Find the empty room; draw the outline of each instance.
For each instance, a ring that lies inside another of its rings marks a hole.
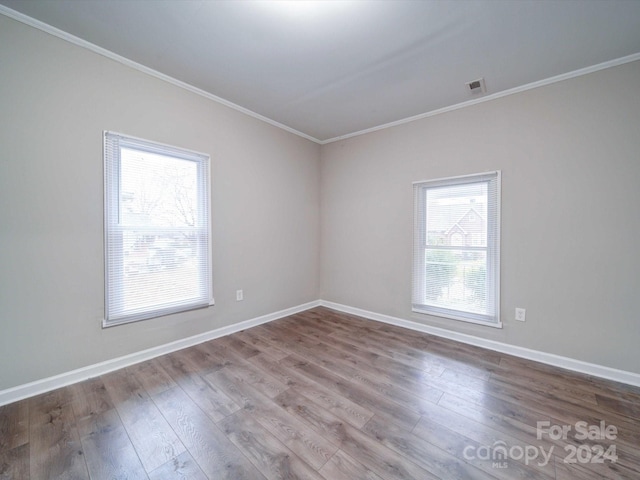
[[[640,238],[640,3],[636,0],[308,0],[0,0],[0,479],[310,479],[323,480],[466,479],[639,479],[640,473],[640,252],[634,241]]]

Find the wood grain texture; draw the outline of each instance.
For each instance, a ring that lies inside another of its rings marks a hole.
[[[464,458],[464,449],[471,446],[476,453],[483,446],[491,446],[503,444],[508,448],[516,446],[523,449],[530,445],[534,446],[540,456],[541,448],[547,453],[554,447],[552,443],[540,440],[533,436],[526,442],[505,432],[501,432],[462,416],[439,406],[435,406],[428,416],[423,416],[411,433],[434,444],[459,458]],[[484,461],[480,459],[474,460],[475,465],[499,478],[509,477],[536,478],[553,478],[555,458],[546,463],[542,459],[538,461],[527,462],[522,459],[510,459],[505,462],[509,467],[505,469],[494,469],[492,461]]]
[[[103,376],[103,380],[111,396],[114,400],[117,411],[147,473],[148,473],[185,451],[185,448],[151,399],[129,370],[124,369]]]
[[[202,371],[194,364],[180,351],[162,357],[158,360],[161,366],[168,372],[187,395],[214,421],[220,420],[238,410],[240,407],[222,391],[209,384],[204,380],[203,375],[211,370],[209,369]]]
[[[12,480],[16,479],[27,480],[30,478],[30,447],[28,443],[12,449],[8,449],[4,448],[0,449],[0,480]]]
[[[149,480],[207,480],[207,477],[195,461],[188,452],[185,452],[166,463],[149,474]]]
[[[156,358],[151,360],[134,365],[128,368],[129,371],[133,373],[136,379],[149,395],[151,396],[177,386],[176,382],[173,379],[162,367],[158,359]]]
[[[459,443],[453,447],[454,454],[447,452],[448,449],[441,444],[436,447],[435,443],[444,442],[440,439],[436,442],[431,443],[426,440],[388,422],[374,416],[362,430],[385,446],[403,456],[432,473],[435,477],[444,478],[463,478],[487,480],[494,477],[478,469],[475,465],[466,462],[463,455],[463,450],[470,443],[466,439],[460,438]]]
[[[262,353],[266,354],[276,360],[286,357],[289,353],[288,351],[280,349],[264,340],[259,336],[250,330],[244,330],[234,335],[238,338]]]
[[[411,428],[416,424],[420,417],[416,410],[420,410],[420,401],[410,398],[408,402],[396,403],[399,395],[396,391],[392,400],[381,393],[391,391],[392,387],[381,387],[377,389],[355,383],[327,369],[320,367],[298,355],[292,355],[282,360],[283,364],[304,373],[315,381],[358,404],[375,412],[382,412],[391,417],[399,424]]]
[[[220,422],[221,427],[229,438],[268,479],[282,479],[321,480],[322,478],[315,470],[305,463],[256,421],[245,411],[241,411]]]
[[[29,400],[30,422],[29,436],[30,456],[30,478],[51,478],[88,479],[89,476],[71,403],[71,397],[69,388],[63,388],[33,398]]]
[[[352,381],[357,382],[374,389],[391,398],[396,397],[396,401],[410,405],[420,411],[421,398],[429,402],[437,402],[443,391],[431,386],[428,382],[432,375],[438,375],[442,373],[439,369],[437,373],[427,372],[403,364],[392,359],[375,355],[368,355],[362,354],[360,348],[349,345],[343,345],[333,340],[329,343],[301,333],[293,337],[296,343],[299,354],[332,371],[340,371],[342,376]],[[283,336],[287,335],[287,329],[280,334]]]
[[[115,409],[85,417],[79,422],[79,430],[82,437],[81,441],[85,454],[85,458],[91,479],[96,480],[120,478],[135,479],[146,479],[147,475],[132,443]]]
[[[246,361],[242,360],[228,365],[223,369],[227,375],[231,375],[236,383],[247,383],[267,396],[272,398],[288,388],[286,385],[271,375],[265,373]]]
[[[0,407],[0,451],[7,451],[26,444],[29,440],[29,402],[22,401]]]
[[[251,363],[257,368],[279,379],[281,382],[289,387],[295,387],[296,390],[324,408],[328,410],[338,417],[358,428],[362,427],[373,415],[373,412],[346,398],[332,391],[313,381],[309,378],[293,370],[265,355],[258,355],[250,359]]]
[[[337,479],[362,480],[384,480],[384,479],[363,465],[352,458],[340,449],[320,470],[320,474],[328,480]]]
[[[203,472],[211,479],[244,480],[265,478],[231,442],[204,412],[179,388],[174,388],[154,396],[154,401],[158,406],[169,423],[175,431]]]
[[[343,451],[385,479],[411,479],[415,478],[426,479],[437,478],[405,457],[398,455],[386,447],[377,439],[367,435],[360,430],[352,427],[335,416],[302,396],[290,390],[278,396],[281,406],[291,413],[298,416],[319,433],[326,436]]]
[[[323,437],[307,427],[305,423],[290,415],[265,395],[250,385],[243,382],[235,382],[232,374],[227,374],[228,367],[207,376],[213,381],[221,385],[236,402],[243,405],[243,409],[247,412],[266,429],[277,438],[294,453],[315,469],[320,469],[337,450],[337,447]]]
[[[103,381],[101,378],[94,378],[69,386],[73,410],[77,419],[81,419],[95,415],[99,415],[114,408],[114,405]]]
[[[640,479],[640,388],[596,378],[322,308],[317,308],[223,337],[0,408],[0,479],[170,479],[255,480],[265,479],[384,480],[477,478],[561,480]],[[616,427],[615,438],[584,439],[576,435],[576,421],[599,427],[600,422]],[[595,447],[616,447],[617,459],[598,463],[567,457],[572,449],[593,456]],[[571,429],[566,436],[539,435],[538,422]],[[502,447],[517,453],[503,462],[490,457]],[[516,454],[527,448],[537,449],[538,457],[532,461]],[[544,464],[541,450],[549,454]]]

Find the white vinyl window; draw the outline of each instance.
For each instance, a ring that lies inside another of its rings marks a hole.
[[[414,312],[450,318],[497,327],[501,327],[499,311],[500,269],[500,171],[414,183],[414,254],[412,307]]]
[[[105,318],[103,326],[110,326],[213,305],[211,283],[209,195],[209,155],[202,154],[105,131],[104,136],[105,198]]]

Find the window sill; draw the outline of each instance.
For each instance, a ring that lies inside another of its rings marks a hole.
[[[480,325],[500,329],[504,326],[500,320],[495,322],[484,320],[480,317],[476,318],[459,315],[445,311],[438,310],[434,310],[427,308],[422,308],[415,306],[412,307],[412,312],[422,315],[427,315],[444,318]]]

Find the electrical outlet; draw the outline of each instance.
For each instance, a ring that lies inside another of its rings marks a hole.
[[[242,301],[243,299],[243,290],[237,290],[236,293],[236,300],[238,301]]]
[[[524,322],[526,317],[526,309],[522,308],[516,308],[515,311],[515,320]]]

